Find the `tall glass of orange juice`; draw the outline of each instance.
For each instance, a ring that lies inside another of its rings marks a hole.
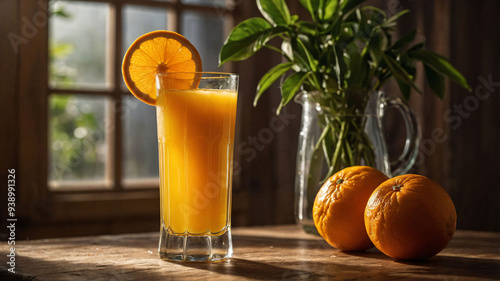
[[[159,254],[163,260],[188,261],[215,261],[230,258],[232,254],[232,242],[230,224],[233,149],[238,86],[238,76],[230,73],[200,72],[171,72],[156,74],[157,100],[156,104],[159,148],[161,223]]]

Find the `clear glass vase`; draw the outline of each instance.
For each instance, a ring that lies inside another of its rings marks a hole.
[[[295,216],[297,224],[301,225],[306,232],[317,234],[312,215],[312,209],[316,194],[325,180],[336,172],[346,167],[358,165],[372,166],[390,177],[406,173],[413,165],[417,157],[420,134],[416,118],[409,107],[401,99],[394,97],[386,97],[384,92],[376,91],[363,93],[364,99],[354,99],[361,103],[348,107],[349,103],[345,106],[348,110],[334,108],[326,106],[320,92],[304,92],[295,97],[295,101],[303,106],[300,132],[298,144],[295,186]],[[383,132],[382,119],[388,108],[396,108],[401,114],[406,127],[406,135],[405,146],[402,153],[397,160],[391,163],[387,152],[387,147]]]

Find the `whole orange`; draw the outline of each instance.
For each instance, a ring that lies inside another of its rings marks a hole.
[[[313,219],[316,227],[320,235],[332,246],[339,249],[349,251],[359,251],[374,247],[366,232],[363,216],[366,204],[370,196],[379,184],[388,179],[383,173],[373,168],[366,166],[353,166],[339,171],[327,180],[317,193],[313,207]]]
[[[435,182],[426,177],[419,175],[402,175],[388,180],[383,183],[373,192],[366,206],[364,219],[367,232],[372,242],[381,252],[395,259],[408,260],[416,260],[432,257],[444,249],[451,239],[455,231],[457,215],[453,202],[445,190]]]

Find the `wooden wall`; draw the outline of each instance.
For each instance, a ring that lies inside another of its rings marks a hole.
[[[2,85],[0,92],[0,176],[7,184],[8,169],[18,169],[18,162],[17,158],[18,148],[17,139],[18,129],[18,105],[18,100],[16,95],[17,85],[12,81],[17,81],[18,77],[17,69],[19,62],[19,58],[14,52],[10,42],[4,37],[0,42],[0,85]],[[0,11],[9,11],[9,14],[3,14],[0,18],[0,32],[1,36],[5,36],[12,30],[19,30],[18,21],[18,10],[14,0],[0,1]],[[7,216],[7,201],[8,189],[5,183],[0,189],[1,208],[0,213],[2,219],[1,226],[5,230],[5,219]]]
[[[455,85],[451,89],[452,93],[448,107],[463,106],[465,113],[461,122],[450,123],[451,130],[449,146],[450,154],[449,163],[451,163],[448,175],[453,197],[461,215],[458,221],[460,227],[471,229],[483,229],[500,231],[500,75],[500,1],[473,1],[475,2],[461,1],[453,2],[452,8],[450,52],[451,57],[464,72],[474,90],[470,95],[459,94],[460,90]]]
[[[411,9],[412,13],[406,19],[404,28],[415,24],[427,41],[427,48],[448,56],[455,66],[464,74],[473,90],[471,94],[456,85],[448,83],[448,90],[444,101],[431,97],[428,86],[424,97],[414,96],[411,101],[421,122],[422,134],[421,154],[415,171],[432,178],[443,185],[453,198],[458,214],[458,228],[500,231],[500,164],[498,160],[500,156],[500,97],[500,57],[497,51],[500,47],[500,3],[496,1],[405,1],[401,4]]]

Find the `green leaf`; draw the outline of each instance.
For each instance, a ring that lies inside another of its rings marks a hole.
[[[387,20],[387,16],[385,12],[381,9],[373,6],[365,6],[360,9],[365,13],[365,14],[368,19],[370,20],[371,24],[373,27],[377,26],[381,26]],[[368,13],[364,12],[366,11],[371,11]]]
[[[355,37],[360,39],[360,40],[364,39],[368,40],[372,33],[373,25],[372,27],[373,22],[372,24],[368,24],[368,19],[366,13],[362,11],[363,10],[358,8],[357,10],[356,8],[356,21],[358,25],[357,31]]]
[[[259,99],[261,97],[265,90],[266,90],[281,76],[291,69],[294,64],[293,62],[289,62],[285,63],[279,64],[272,68],[265,74],[263,76],[259,82],[256,95],[254,99],[254,106],[256,106]]]
[[[341,27],[339,36],[338,40],[339,42],[343,42],[343,44],[347,46],[348,45],[354,40],[355,40],[355,35],[358,31],[358,25],[354,23],[344,23]]]
[[[407,53],[403,53],[405,54],[400,55],[398,60],[400,64],[410,76],[415,77],[416,77],[417,71],[415,64],[415,60],[409,57]]]
[[[384,33],[380,32],[374,32],[372,36],[370,38],[366,47],[372,59],[375,63],[375,65],[378,65],[381,60],[383,52],[383,51],[386,47],[387,43],[387,38],[386,38]]]
[[[445,98],[444,97],[445,87],[445,81],[444,76],[440,74],[435,71],[430,67],[425,64],[424,65],[424,69],[427,81],[428,81],[429,85],[434,92],[441,99]]]
[[[363,82],[365,79],[368,70],[368,66],[365,62],[361,57],[359,53],[354,53],[350,54],[349,70],[350,72],[349,77],[347,81],[348,87],[355,86],[362,86]]]
[[[333,19],[333,17],[337,14],[338,4],[338,0],[326,0],[324,4],[324,8],[323,9],[324,11],[322,20],[328,21]]]
[[[432,68],[436,71],[448,77],[448,78],[462,87],[470,91],[472,90],[463,76],[446,58],[438,54],[434,53],[430,51],[419,49],[421,50],[413,50],[408,52],[408,55],[413,58],[421,61],[428,66]]]
[[[272,26],[265,20],[261,18],[250,18],[240,23],[232,30],[221,49],[219,56],[219,66],[228,61],[234,61],[243,60],[251,56],[256,52],[270,39],[272,34],[271,30]]]
[[[287,6],[285,0],[258,0],[257,5],[261,13],[266,20],[274,26],[287,26],[290,22],[291,19],[288,7]]]
[[[394,15],[386,20],[382,25],[383,27],[387,28],[395,26],[400,17],[409,13],[411,11],[407,9],[399,12]]]
[[[343,88],[345,87],[345,77],[347,69],[347,67],[344,60],[343,51],[338,44],[336,44],[333,49],[335,57],[335,63],[334,70],[336,74],[337,82],[340,87]]]
[[[298,37],[294,39],[297,39],[292,41],[292,47],[296,50],[299,57],[302,58],[302,62],[303,66],[307,68],[309,70],[316,71],[317,69],[317,62],[312,55],[304,43],[301,38]]]
[[[317,13],[319,9],[319,0],[300,0],[301,5],[308,10],[314,22],[317,18]]]
[[[407,54],[413,51],[423,49],[424,47],[425,42],[421,42],[419,43],[418,43],[409,48],[406,52]]]
[[[403,82],[396,78],[395,79],[396,81],[404,99],[407,101],[409,101],[411,92],[411,87],[407,84]]]
[[[417,30],[412,30],[403,36],[399,39],[393,44],[392,49],[400,49],[414,40],[417,32]]]
[[[393,58],[389,56],[382,52],[382,56],[387,65],[391,71],[394,77],[401,82],[410,86],[415,89],[415,90],[421,94],[422,94],[422,91],[414,84],[413,79],[399,63]]]
[[[297,22],[297,25],[300,33],[310,36],[315,37],[313,36],[317,36],[317,32],[318,33],[315,27],[315,25],[310,22],[304,21],[301,21]]]
[[[277,110],[277,114],[279,114],[283,106],[284,106],[290,102],[298,91],[305,80],[311,73],[312,72],[296,72],[287,77],[284,82],[281,88],[282,95],[282,99],[280,104]]]
[[[342,31],[342,21],[337,19],[338,20],[334,20],[331,24],[330,22],[330,27],[324,31],[330,32],[333,37],[336,38],[336,42],[338,39]]]
[[[340,8],[340,9],[344,15],[349,13],[351,10],[355,8],[363,2],[366,0],[344,0],[341,5]]]
[[[293,49],[291,43],[289,39],[283,39],[281,46],[281,50],[283,54],[288,60],[292,61],[294,60]]]

